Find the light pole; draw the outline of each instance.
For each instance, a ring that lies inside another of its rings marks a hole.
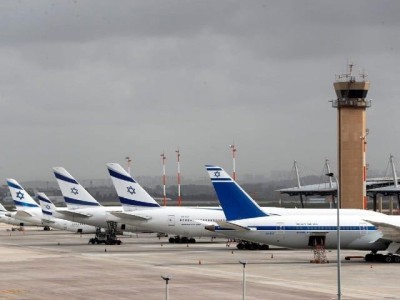
[[[245,269],[247,262],[248,261],[239,261],[239,263],[243,265],[243,295],[242,299],[245,300],[246,296],[246,274]]]
[[[162,159],[163,173],[163,205],[166,206],[166,174],[165,163],[166,157],[164,152],[160,155]]]
[[[337,205],[336,203],[337,209],[337,292],[338,300],[341,300],[341,295],[342,297],[341,290],[341,271],[340,250],[340,201],[340,189],[338,180],[334,173],[327,173],[326,175],[330,177],[334,177],[335,181],[336,181],[337,191]]]
[[[165,279],[166,285],[166,298],[164,299],[168,300],[169,298],[169,293],[168,284],[170,279],[172,279],[172,277],[168,275],[161,276],[161,277],[164,281]]]
[[[131,172],[131,170],[130,169],[132,160],[128,155],[125,159],[127,160],[127,171],[129,175]]]
[[[177,174],[178,192],[178,206],[181,206],[181,185],[180,168],[180,152],[179,148],[175,151],[177,154]]]
[[[233,180],[236,181],[236,170],[235,157],[236,159],[235,155],[237,150],[235,147],[234,143],[228,146],[230,147],[228,148],[232,149],[233,166]]]

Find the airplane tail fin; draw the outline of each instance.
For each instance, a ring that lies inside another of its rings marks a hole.
[[[218,199],[224,211],[227,221],[266,216],[268,215],[261,210],[259,206],[221,167],[210,165],[206,165],[206,169],[210,177],[212,183],[217,194]]]
[[[76,181],[70,173],[68,173],[66,169],[62,167],[54,167],[53,170],[59,186],[63,196],[68,208],[71,209],[84,208],[97,206],[101,206],[99,202],[82,186]]]
[[[54,217],[53,215],[55,210],[55,206],[54,205],[45,193],[38,192],[40,193],[37,194],[39,202],[39,203],[41,207],[43,216],[42,218],[48,220],[53,218]]]
[[[139,184],[132,178],[130,174],[125,171],[118,163],[108,163],[107,166],[110,175],[120,201],[125,211],[133,210],[156,207],[161,207]]]
[[[15,179],[7,179],[7,184],[10,190],[12,198],[16,207],[17,211],[20,210],[40,210],[39,206],[34,200],[23,188]]]

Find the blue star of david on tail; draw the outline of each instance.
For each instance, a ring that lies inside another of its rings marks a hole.
[[[20,199],[20,200],[24,199],[24,194],[20,191],[18,191],[16,195],[16,197]]]
[[[79,194],[78,193],[78,190],[74,187],[72,188],[71,189],[71,193],[75,195]]]
[[[127,192],[131,194],[131,195],[136,194],[135,188],[131,187],[133,186],[128,186],[130,187],[127,187]]]
[[[219,178],[221,174],[220,175],[220,171],[215,171],[214,174],[215,177]]]

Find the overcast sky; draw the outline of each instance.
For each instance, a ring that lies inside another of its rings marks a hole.
[[[372,85],[368,96],[373,102],[367,113],[367,126],[369,130],[367,160],[371,169],[385,170],[390,153],[400,157],[400,71],[400,1],[148,1],[0,1],[0,178],[12,177],[21,181],[35,179],[54,180],[51,167],[63,166],[78,179],[107,178],[106,162],[124,163],[127,155],[133,158],[132,175],[161,175],[162,169],[160,154],[164,151],[167,158],[167,173],[172,176],[176,171],[176,148],[181,149],[181,174],[189,177],[206,176],[203,164],[218,164],[230,172],[233,166],[228,145],[234,141],[238,150],[236,162],[238,177],[246,173],[269,175],[272,170],[290,171],[294,159],[313,171],[320,172],[326,158],[330,159],[332,168],[337,169],[336,111],[329,101],[335,98],[333,86],[335,75],[344,72],[349,59],[368,74]]]

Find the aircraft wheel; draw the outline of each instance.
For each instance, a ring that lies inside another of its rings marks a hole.
[[[169,243],[175,243],[175,238],[174,237],[170,237],[169,239]]]
[[[194,243],[197,241],[193,238],[190,238],[189,241],[189,243]]]
[[[236,247],[238,248],[236,249],[243,250],[245,248],[243,243],[238,243]]]
[[[385,255],[384,257],[384,261],[387,263],[391,263],[392,261],[392,255]]]

